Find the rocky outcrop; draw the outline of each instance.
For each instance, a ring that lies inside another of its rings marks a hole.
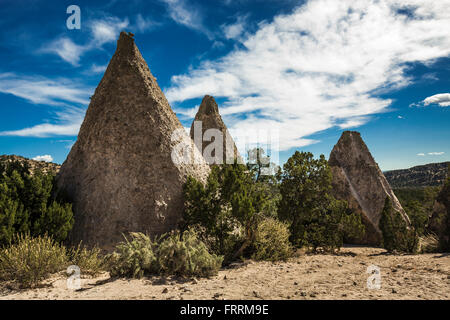
[[[17,162],[28,165],[30,173],[32,174],[36,171],[39,171],[45,174],[57,174],[59,171],[61,166],[57,164],[49,162],[42,161],[38,161],[30,159],[15,155],[0,155],[0,164],[4,164],[10,162]]]
[[[182,215],[183,203],[182,187],[188,176],[192,176],[201,181],[205,181],[210,170],[195,147],[174,113],[134,42],[132,35],[122,32],[117,43],[117,49],[109,64],[105,73],[92,98],[77,139],[61,169],[57,181],[59,189],[67,195],[74,203],[74,212],[75,224],[70,238],[75,243],[81,240],[87,245],[98,245],[102,248],[108,250],[119,241],[123,239],[122,234],[129,232],[142,232],[154,235],[166,232],[176,227]],[[184,149],[179,148],[181,141],[191,145],[190,153],[197,161],[180,161]]]
[[[232,164],[237,159],[241,161],[240,155],[232,138],[227,128],[220,115],[217,103],[212,96],[206,95],[203,99],[195,118],[191,126],[190,133],[191,138],[195,143],[197,147],[201,152],[208,164]],[[220,139],[217,144],[215,143],[216,139]]]
[[[384,176],[358,132],[346,131],[342,135],[338,142],[334,147],[330,155],[329,163],[333,177],[332,183],[334,196],[339,199],[347,201],[351,209],[361,214],[362,220],[366,228],[366,232],[364,237],[360,239],[352,239],[352,242],[359,244],[380,245],[382,238],[381,232],[379,228],[379,222],[384,205],[386,197],[390,197],[394,209],[399,212],[406,221],[410,224],[409,219]]]

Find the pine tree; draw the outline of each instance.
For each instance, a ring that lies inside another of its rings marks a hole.
[[[60,200],[54,200],[52,196],[55,183],[55,177],[49,173],[45,175],[38,171],[31,174],[29,168],[28,164],[15,161],[0,165],[0,245],[4,245],[11,242],[14,234],[29,234],[33,236],[48,234],[58,241],[63,241],[67,236],[73,225],[73,219],[72,206]]]
[[[320,247],[328,251],[333,251],[341,247],[345,236],[360,234],[364,231],[360,216],[349,211],[345,201],[339,201],[331,196],[331,171],[325,158],[322,154],[319,159],[314,159],[313,153],[297,152],[283,165],[283,172],[279,172],[281,199],[278,210],[279,217],[290,224],[291,238],[292,243],[297,246],[307,246],[315,250]]]
[[[249,247],[254,239],[259,220],[267,204],[267,195],[255,186],[252,175],[245,165],[236,164],[230,165],[214,166],[205,186],[193,178],[189,178],[184,186],[185,205],[183,229],[194,225],[202,226],[204,233],[202,240],[208,243],[217,254],[224,255],[226,260],[231,260],[243,255],[245,250]]]
[[[394,252],[396,251],[413,253],[417,250],[418,240],[418,236],[416,230],[412,227],[408,227],[406,223],[403,219],[400,213],[394,210],[390,198],[386,196],[384,207],[382,211],[379,226],[383,236],[383,247],[389,252]]]

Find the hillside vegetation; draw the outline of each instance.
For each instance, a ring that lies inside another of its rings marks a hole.
[[[392,188],[412,188],[416,187],[439,186],[443,185],[445,181],[447,173],[447,169],[450,164],[450,162],[443,162],[441,163],[434,163],[418,166],[413,167],[408,169],[404,169],[388,171],[384,172],[384,174]]]

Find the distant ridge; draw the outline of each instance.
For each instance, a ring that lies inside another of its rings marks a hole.
[[[444,162],[440,163],[432,163],[424,165],[417,166],[407,169],[392,170],[384,172],[385,176],[392,188],[424,187],[429,186],[440,186],[444,183],[448,171],[448,167],[450,162]]]
[[[0,164],[3,164],[9,162],[17,161],[21,163],[26,163],[29,165],[31,173],[34,173],[34,171],[39,170],[43,173],[50,173],[57,174],[59,171],[61,166],[57,164],[49,162],[39,161],[34,160],[26,158],[21,156],[13,155],[0,155]]]

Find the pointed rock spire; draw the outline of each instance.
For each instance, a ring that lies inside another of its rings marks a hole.
[[[225,163],[232,164],[235,160],[242,161],[236,146],[227,128],[220,115],[218,106],[215,100],[212,96],[206,95],[203,99],[190,130],[190,134],[191,138],[195,143],[197,147],[210,165]],[[221,142],[217,141],[218,138],[219,132],[221,136]],[[222,157],[218,154],[222,152]],[[211,129],[216,129],[213,131],[209,130]],[[215,144],[217,148],[213,148]]]
[[[183,205],[182,187],[188,175],[205,182],[209,169],[196,148],[192,146],[192,151],[197,162],[185,162],[173,161],[173,151],[180,141],[191,141],[163,94],[130,34],[122,32],[117,43],[117,49],[109,64],[105,73],[92,98],[77,139],[61,169],[57,179],[58,186],[74,203],[74,214],[75,222],[71,238],[75,243],[81,240],[87,245],[98,245],[103,248],[109,250],[119,241],[123,239],[121,234],[129,232],[145,232],[153,235],[166,232],[176,227],[182,215]]]
[[[382,237],[379,224],[386,197],[390,198],[394,209],[401,214],[404,220],[411,224],[408,217],[392,190],[388,182],[372,156],[368,148],[361,137],[360,132],[350,131],[345,131],[331,152],[329,162],[333,177],[333,189],[334,195],[337,199],[346,200],[350,208],[361,214],[363,222],[366,228],[366,233],[363,239],[354,239],[355,243],[359,244],[380,245]]]

